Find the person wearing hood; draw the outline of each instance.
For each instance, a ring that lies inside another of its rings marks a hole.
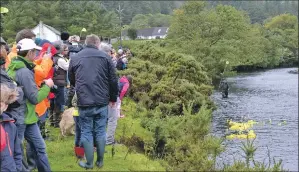
[[[0,170],[3,171],[23,171],[22,168],[22,158],[21,143],[18,137],[17,129],[13,119],[7,114],[3,111],[6,111],[9,105],[17,100],[18,92],[16,89],[12,89],[10,88],[5,84],[1,83],[0,86],[0,93],[1,91],[0,98],[0,154],[1,158],[0,165]]]
[[[46,151],[46,146],[37,123],[39,119],[35,111],[35,106],[39,103],[46,99],[50,91],[50,89],[54,84],[52,79],[44,80],[44,81],[39,90],[37,87],[34,78],[34,71],[35,65],[33,62],[36,56],[36,49],[42,50],[36,45],[32,39],[26,39],[26,38],[19,41],[17,45],[18,51],[18,56],[14,58],[9,65],[7,71],[8,75],[18,86],[22,87],[24,94],[25,104],[21,104],[20,108],[24,109],[23,114],[25,114],[24,118],[18,121],[17,126],[18,132],[18,136],[21,141],[25,138],[28,144],[35,150],[36,154],[36,159],[38,171],[51,171],[51,170]]]
[[[38,56],[34,59],[34,76],[37,87],[40,88],[41,85],[44,79],[48,79],[48,76],[51,71],[53,64],[53,62],[51,58],[51,55],[45,53],[49,45],[50,46],[52,45],[49,43],[44,43],[44,44],[41,51],[40,51]],[[35,34],[29,29],[24,29],[20,31],[19,31],[16,36],[16,41],[17,43],[21,40],[26,38],[34,40],[37,39]],[[47,111],[48,107],[50,107],[50,102],[46,99],[36,105],[36,112],[38,116],[43,116]],[[17,48],[16,44],[14,44],[11,51],[8,56],[6,60],[5,67],[7,69],[10,63],[13,58],[18,56],[17,53]],[[57,52],[53,46],[51,49],[51,54],[53,55]]]
[[[17,120],[20,118],[22,118],[23,114],[20,112],[19,112],[17,108],[18,108],[23,100],[22,101],[23,92],[21,88],[16,86],[16,85],[12,79],[10,78],[5,70],[4,66],[7,58],[7,54],[5,49],[3,45],[1,45],[1,49],[0,66],[0,83],[4,83],[12,89],[17,89],[19,95],[18,100],[10,104],[6,111],[7,111],[8,114],[16,120]]]

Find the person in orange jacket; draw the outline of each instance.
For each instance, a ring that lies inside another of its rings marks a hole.
[[[53,65],[53,62],[50,56],[45,54],[42,55],[40,54],[38,59],[34,61],[35,66],[34,70],[35,74],[34,72],[35,81],[38,87],[39,88],[44,79],[47,77]],[[17,43],[20,40],[25,38],[34,39],[36,35],[29,29],[24,29],[17,33],[16,40]],[[48,100],[46,99],[37,105],[36,106],[36,114],[37,112],[38,116],[42,116],[46,112],[48,107],[50,106]],[[6,69],[9,64],[10,64],[11,60],[12,59],[17,56],[17,49],[16,44],[14,44],[7,58],[7,60],[5,65]],[[55,50],[54,46],[51,50],[52,54],[54,54],[56,50]]]
[[[34,70],[34,77],[36,84],[38,88],[39,89],[43,81],[43,80],[47,78],[51,69],[52,69],[53,63],[52,58],[51,60],[51,55],[47,54],[45,54],[45,50],[50,46],[51,46],[51,53],[53,55],[55,54],[57,50],[56,51],[55,47],[50,44],[45,45],[41,48],[43,48],[37,58],[34,62],[35,65]],[[45,100],[36,105],[36,109],[35,110],[38,116],[40,117],[46,114],[47,110],[50,106],[49,100],[45,98]],[[34,40],[36,36],[30,29],[24,29],[20,31],[19,31],[16,36],[16,42],[17,42],[25,38],[33,39]],[[16,44],[14,44],[7,58],[5,66],[7,68],[13,58],[17,56],[17,48]]]

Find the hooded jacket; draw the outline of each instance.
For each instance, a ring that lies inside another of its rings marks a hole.
[[[119,97],[121,101],[127,92],[130,85],[128,79],[124,76],[120,78],[119,83]]]
[[[43,84],[39,90],[38,89],[34,80],[33,67],[34,69],[35,65],[24,58],[20,56],[18,56],[12,60],[7,70],[8,76],[14,80],[17,84],[19,86],[21,86],[24,93],[24,98],[26,101],[26,105],[22,104],[20,108],[24,108],[24,105],[26,110],[22,113],[26,115],[24,121],[20,121],[17,123],[33,124],[37,122],[38,120],[38,116],[37,116],[35,111],[36,105],[45,99],[48,95],[50,91],[50,89],[47,85]]]
[[[51,47],[51,53],[54,54],[57,52],[57,51],[54,46],[47,42],[48,43],[44,43],[42,49],[39,53],[39,57],[34,62],[35,66],[34,71],[34,76],[36,84],[38,87],[39,88],[44,79],[47,79],[51,77],[48,77],[53,65],[53,61],[50,59],[43,59],[42,57],[47,50],[50,45]],[[36,113],[40,116],[44,114],[49,106],[49,101],[46,99],[36,105]],[[6,60],[5,68],[7,69],[13,58],[17,57],[17,53],[16,44],[14,44],[11,51],[8,56]],[[49,94],[50,98],[52,96],[53,98],[53,95]]]
[[[26,110],[23,105],[22,107],[21,105],[26,103],[23,98],[24,94],[21,88],[22,87],[17,87],[17,86],[14,82],[8,75],[4,69],[0,69],[0,83],[4,83],[10,88],[16,88],[19,94],[17,101],[9,105],[7,111],[6,109],[6,113],[10,115],[16,122],[17,123],[20,121],[24,121],[24,113],[22,113]]]
[[[0,166],[1,167],[0,171],[9,171],[13,172],[18,171],[22,171],[22,160],[21,143],[18,137],[16,125],[14,124],[14,120],[7,115],[8,114],[3,113],[0,117],[0,124],[3,128],[5,130],[1,130],[5,133],[0,133],[2,137],[4,134],[5,136],[6,145],[0,154],[1,155]]]

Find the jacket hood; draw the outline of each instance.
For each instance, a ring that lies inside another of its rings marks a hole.
[[[36,66],[32,63],[34,62],[31,62],[24,58],[20,56],[18,56],[12,60],[8,67],[7,72],[8,76],[10,76],[10,78],[15,78],[15,74],[14,70],[15,71],[19,69],[27,67],[30,70],[34,70],[32,69]]]
[[[2,113],[0,116],[0,122],[14,122],[15,120],[5,113]]]
[[[8,67],[7,71],[14,70],[18,70],[18,69],[26,67],[26,64],[23,62],[25,61],[29,63],[30,65],[30,62],[29,62],[25,59],[19,56],[17,58],[13,59]],[[20,60],[21,59],[23,60]]]
[[[128,78],[124,76],[120,78],[119,82],[125,83],[129,83],[128,79],[126,79]]]

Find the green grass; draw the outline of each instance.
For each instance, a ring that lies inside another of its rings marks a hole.
[[[112,146],[106,146],[106,151],[104,159],[104,167],[100,169],[96,167],[91,171],[145,171],[165,171],[159,161],[150,159],[140,151],[138,153],[135,148],[126,156],[128,152],[128,147],[123,144],[115,145],[115,154],[112,158]],[[64,138],[60,136],[60,129],[53,128],[48,126],[47,128],[50,130],[50,135],[53,140],[51,141],[46,141],[48,155],[51,167],[53,171],[80,171],[85,170],[78,166],[76,157],[74,155],[74,136],[69,136]],[[136,104],[129,99],[125,99],[123,106],[125,118],[118,120],[118,127],[116,133],[116,140],[120,141],[121,137],[128,141],[133,135],[136,136],[142,140],[148,140],[152,138],[151,134],[146,130],[140,126],[140,119],[138,118],[138,114],[136,114]],[[96,160],[96,154],[95,152],[94,160]]]

